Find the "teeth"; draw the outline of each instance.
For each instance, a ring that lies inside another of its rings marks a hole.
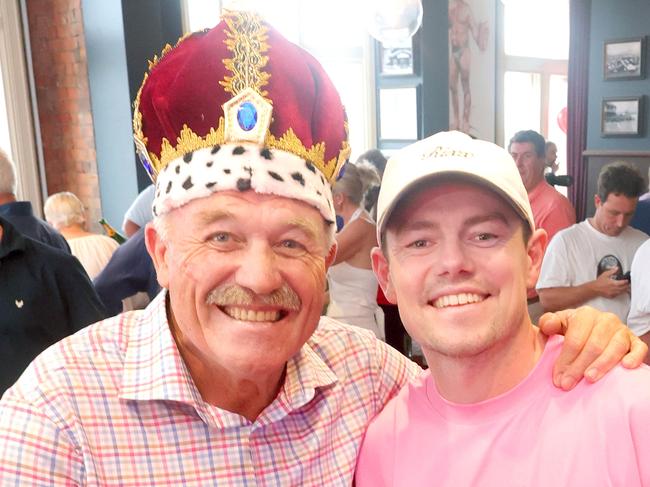
[[[248,309],[233,307],[226,307],[224,310],[229,316],[236,320],[254,322],[276,322],[280,317],[280,311],[256,311]]]
[[[464,305],[464,304],[480,302],[485,298],[477,294],[469,293],[461,293],[456,295],[446,295],[439,298],[434,301],[433,305],[437,308],[444,308],[450,306]]]

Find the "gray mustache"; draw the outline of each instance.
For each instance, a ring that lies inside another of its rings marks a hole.
[[[261,304],[274,306],[293,311],[299,310],[301,305],[301,300],[295,291],[284,282],[281,287],[269,294],[257,294],[246,288],[236,285],[231,285],[221,286],[214,289],[209,293],[206,299],[206,304],[210,305],[225,306],[246,305]]]

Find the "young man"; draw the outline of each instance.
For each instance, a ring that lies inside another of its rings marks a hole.
[[[218,27],[186,37],[154,63],[136,99],[134,129],[140,157],[155,178],[154,223],[146,225],[145,240],[163,290],[146,309],[117,316],[57,344],[35,360],[17,384],[0,400],[0,484],[5,485],[247,485],[272,486],[351,485],[358,449],[367,424],[419,368],[366,331],[321,317],[327,268],[334,259],[334,211],[330,186],[349,154],[344,110],[335,88],[317,61],[250,12],[226,12]],[[600,372],[624,355],[630,343],[627,328],[592,326],[593,314],[572,332],[578,350],[591,332],[591,345],[564,374],[573,382],[588,368]],[[614,328],[613,344],[596,363],[590,349],[606,345]],[[643,360],[643,344],[632,359]]]
[[[598,190],[594,198],[596,209],[594,216],[563,230],[550,242],[537,284],[537,290],[544,310],[549,311],[587,304],[600,310],[614,313],[625,322],[630,308],[630,290],[629,271],[635,253],[649,235],[629,226],[637,204],[638,198],[644,189],[643,177],[635,167],[625,163],[612,163],[602,168],[598,180]]]
[[[650,455],[650,428],[646,419],[650,401],[650,369],[631,371],[616,369],[598,385],[581,384],[570,394],[556,394],[550,372],[562,340],[556,337],[548,339],[532,324],[526,310],[526,290],[537,278],[546,242],[546,231],[536,229],[527,194],[509,153],[494,145],[453,132],[437,134],[397,153],[389,160],[378,204],[378,234],[383,248],[373,250],[373,267],[388,298],[398,303],[407,331],[421,344],[431,369],[403,389],[370,424],[360,454],[356,477],[357,486],[407,485],[412,486],[444,485],[457,486],[492,485],[650,485],[650,466],[643,460]]]

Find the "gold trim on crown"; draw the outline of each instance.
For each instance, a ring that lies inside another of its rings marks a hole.
[[[248,87],[255,89],[267,102],[272,103],[266,98],[267,92],[262,90],[271,75],[261,70],[268,63],[268,56],[263,55],[269,48],[267,41],[268,29],[256,14],[248,12],[229,12],[224,12],[224,20],[229,28],[225,42],[227,46],[234,54],[233,58],[224,60],[225,67],[232,72],[234,76],[226,76],[220,83],[226,91],[236,95]],[[217,128],[213,128],[204,136],[199,136],[185,123],[174,145],[166,138],[162,138],[160,156],[147,149],[148,138],[144,136],[142,125],[142,114],[140,110],[140,101],[143,88],[150,74],[146,72],[133,105],[134,110],[133,127],[136,150],[151,179],[155,182],[157,175],[172,161],[190,152],[231,142],[225,138],[225,124],[224,117],[219,117]],[[351,151],[347,138],[348,132],[347,120],[344,125],[346,137],[337,156],[325,161],[325,142],[316,143],[307,149],[290,127],[281,137],[277,138],[267,130],[263,145],[270,148],[289,152],[309,161],[317,167],[328,181],[332,183],[337,178],[341,168],[349,158]],[[172,50],[194,33],[190,33],[181,37],[173,47],[167,44],[160,55],[149,61],[149,72]]]
[[[264,55],[269,50],[267,28],[262,22],[259,16],[251,12],[239,12],[225,11],[223,19],[229,29],[224,30],[227,37],[225,43],[227,47],[233,54],[232,59],[223,59],[224,66],[234,75],[225,77],[219,84],[228,92],[235,96],[248,87],[257,91],[265,99],[268,93],[262,89],[268,82],[271,75],[263,70],[268,61],[268,56]]]

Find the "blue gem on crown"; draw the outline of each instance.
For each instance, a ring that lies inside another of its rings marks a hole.
[[[256,108],[254,104],[249,101],[246,101],[240,105],[237,114],[237,119],[238,123],[242,130],[247,132],[251,130],[256,126],[258,117],[258,113]]]

